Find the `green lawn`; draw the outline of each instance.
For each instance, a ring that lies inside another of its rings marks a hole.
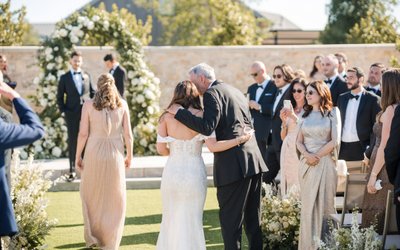
[[[161,219],[161,197],[160,190],[127,190],[127,210],[124,231],[120,249],[154,249],[158,235]],[[58,219],[58,225],[47,238],[48,249],[84,249],[85,246],[83,236],[83,222],[79,192],[49,192],[48,195],[50,201],[48,209],[49,217]],[[212,250],[223,249],[223,245],[222,241],[218,216],[218,207],[215,188],[209,188],[208,191],[204,214],[204,228],[207,248]]]

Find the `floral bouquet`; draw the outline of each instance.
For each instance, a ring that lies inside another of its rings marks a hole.
[[[327,237],[326,242],[320,241],[320,250],[362,250],[366,249],[371,250],[378,250],[382,248],[382,242],[379,238],[379,236],[374,229],[374,225],[367,228],[360,228],[358,224],[357,218],[358,212],[354,211],[352,219],[352,224],[351,228],[333,228],[329,236]]]
[[[299,194],[295,189],[290,189],[287,196],[281,198],[273,194],[277,191],[270,185],[263,183],[263,189],[265,194],[262,200],[262,229],[264,236],[264,242],[267,249],[297,249],[299,237],[300,223],[300,212],[301,206]]]

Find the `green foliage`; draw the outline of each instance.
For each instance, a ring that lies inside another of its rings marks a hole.
[[[32,25],[28,23],[26,27],[27,27],[26,31],[23,35],[22,40],[22,45],[27,46],[31,46],[35,45],[36,46],[40,45],[40,37],[38,33],[34,30]]]
[[[140,40],[143,45],[148,45],[152,39],[151,35],[152,25],[152,17],[148,16],[144,25],[142,20],[137,20],[136,16],[124,8],[118,9],[117,5],[113,3],[112,7],[112,11],[109,13],[109,17],[112,23],[116,23],[120,21],[124,28]],[[114,41],[110,40],[107,40],[105,36],[101,36],[101,34],[91,34],[90,36],[86,36],[82,42],[82,45],[89,46],[105,46],[110,45],[112,46]],[[103,1],[99,6],[97,10],[106,11]],[[78,16],[81,14],[77,12],[73,14]]]
[[[329,6],[329,15],[328,22],[320,37],[321,42],[328,44],[352,42],[356,43],[375,42],[385,42],[389,41],[393,42],[393,33],[395,35],[397,23],[394,18],[390,16],[391,5],[392,6],[397,3],[397,0],[333,0]]]
[[[398,27],[398,23],[392,16],[380,14],[385,12],[384,5],[381,3],[373,9],[371,8],[367,11],[366,16],[361,18],[359,22],[355,24],[353,28],[349,32],[346,36],[346,41],[349,43],[391,43],[395,42],[398,35],[395,29]],[[378,12],[376,8],[381,9]]]
[[[162,40],[163,44],[184,46],[189,45],[241,45],[260,44],[260,39],[257,32],[257,22],[251,10],[238,0],[179,0],[175,1],[167,1],[161,5],[156,1],[149,2],[142,1],[147,8],[153,8],[164,28]]]
[[[20,9],[11,12],[10,8],[11,0],[8,0],[4,3],[0,3],[0,45],[3,46],[20,45],[22,42],[22,38],[24,34],[28,29],[28,25],[24,20],[26,13],[26,9],[24,6]]]
[[[80,13],[75,13],[68,18],[58,23],[55,31],[50,38],[43,42],[38,56],[38,60],[42,73],[34,80],[34,84],[38,84],[37,92],[33,99],[36,104],[42,108],[40,116],[46,130],[46,137],[34,145],[35,153],[38,158],[54,158],[66,156],[67,142],[66,125],[57,107],[56,96],[59,77],[68,70],[69,56],[76,46],[85,40],[93,44],[112,45],[119,54],[121,64],[126,69],[128,81],[126,88],[126,100],[129,106],[134,137],[134,154],[139,155],[155,154],[156,126],[159,113],[158,101],[160,96],[159,81],[149,69],[144,61],[142,45],[139,39],[130,31],[136,24],[128,23],[125,21],[134,20],[130,14],[122,18],[117,17],[125,11],[115,9],[111,14],[103,9],[88,7]],[[143,35],[146,40],[146,26],[138,33]],[[91,79],[95,83],[97,79]]]

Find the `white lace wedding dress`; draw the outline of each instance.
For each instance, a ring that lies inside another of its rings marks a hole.
[[[206,250],[203,226],[203,210],[206,196],[207,186],[207,178],[205,166],[201,155],[203,142],[206,138],[201,135],[197,135],[190,140],[178,140],[171,137],[164,137],[158,136],[157,142],[165,142],[169,143],[170,155],[163,172],[161,184],[162,204],[162,219],[160,233],[157,242],[157,250]]]

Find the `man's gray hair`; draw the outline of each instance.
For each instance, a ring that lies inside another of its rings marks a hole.
[[[193,74],[198,76],[201,75],[211,81],[215,81],[216,79],[214,69],[209,65],[205,63],[201,63],[193,67],[189,70],[189,74]]]

